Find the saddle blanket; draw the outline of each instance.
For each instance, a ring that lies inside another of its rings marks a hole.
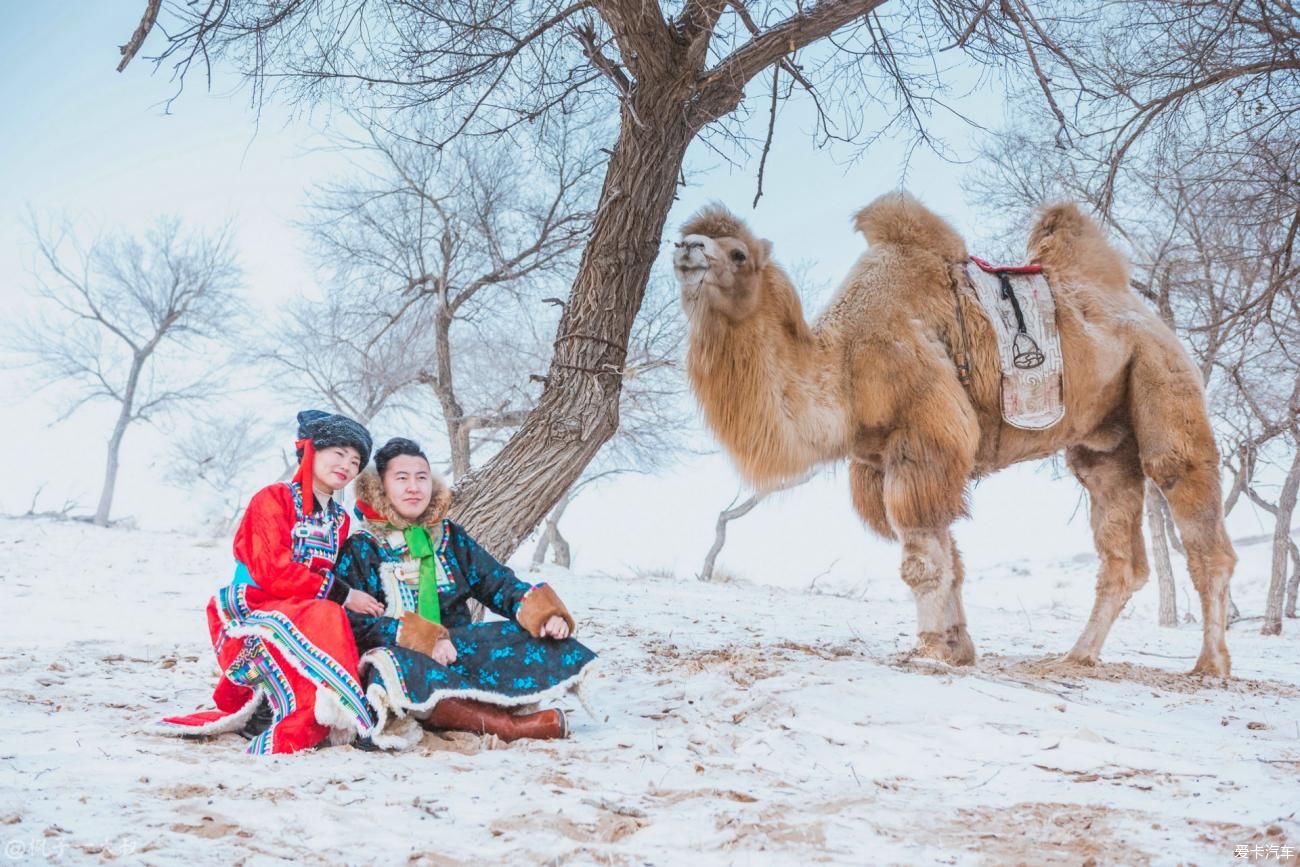
[[[1064,417],[1063,388],[1064,362],[1057,325],[1054,299],[1040,266],[996,267],[972,256],[966,268],[969,283],[990,322],[997,341],[1001,375],[1001,409],[1004,420],[1013,427],[1028,430],[1043,430],[1051,427]]]

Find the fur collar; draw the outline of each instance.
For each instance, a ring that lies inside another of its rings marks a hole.
[[[396,529],[403,530],[414,525],[421,525],[431,531],[435,530],[448,513],[451,502],[451,491],[443,478],[436,474],[432,474],[433,489],[430,503],[421,516],[413,522],[400,516],[384,492],[379,475],[374,469],[366,468],[357,478],[355,484],[356,499],[370,508]]]

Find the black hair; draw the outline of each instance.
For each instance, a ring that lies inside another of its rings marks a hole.
[[[416,442],[402,437],[394,437],[382,446],[375,454],[374,458],[377,471],[382,480],[388,463],[394,458],[402,455],[420,457],[429,462],[427,457]]]

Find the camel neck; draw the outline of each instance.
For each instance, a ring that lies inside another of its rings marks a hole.
[[[827,375],[826,353],[815,333],[804,323],[761,313],[741,323],[713,321],[693,330],[688,355],[688,370],[708,423],[735,459],[741,474],[753,483],[776,484],[801,474],[818,463],[842,455],[846,438],[841,403],[835,389],[836,378]]]

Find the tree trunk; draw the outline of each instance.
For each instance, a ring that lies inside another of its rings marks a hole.
[[[439,305],[434,322],[434,331],[436,362],[436,374],[422,377],[434,389],[445,423],[450,451],[452,480],[458,482],[470,472],[470,427],[465,423],[463,408],[456,397],[450,345],[450,329],[453,318],[446,296],[447,289],[444,285],[440,290]]]
[[[1287,584],[1285,616],[1291,618],[1297,618],[1297,596],[1300,589],[1300,548],[1291,538],[1290,545],[1292,568],[1291,577]]]
[[[107,457],[104,482],[94,519],[95,524],[102,527],[108,527],[119,464],[120,446],[127,428],[131,422],[134,409],[134,399],[143,365],[161,337],[161,331],[146,346],[143,350],[137,350],[134,355],[121,402],[119,415],[107,447]]]
[[[530,570],[535,571],[539,569],[544,563],[546,554],[550,546],[550,527],[549,523],[540,535],[536,546],[530,560]]]
[[[1161,506],[1163,497],[1158,488],[1149,479],[1146,483],[1146,517],[1151,536],[1152,557],[1157,575],[1159,591],[1159,603],[1158,624],[1163,627],[1176,627],[1178,623],[1174,575],[1171,562],[1165,519]]]
[[[633,108],[624,107],[620,134],[609,161],[592,230],[557,331],[554,354],[539,401],[522,426],[494,458],[458,481],[453,512],[486,549],[502,560],[509,557],[578,478],[593,457],[618,428],[622,374],[630,332],[660,247],[661,235],[672,202],[686,151],[695,131],[683,115],[681,99],[688,93],[689,80],[666,87],[654,81],[640,83],[631,97]]]
[[[727,524],[731,521],[744,516],[754,509],[765,497],[767,492],[762,492],[754,494],[739,505],[725,509],[719,513],[715,526],[715,540],[707,553],[703,564],[697,577],[699,581],[707,582],[712,581],[717,556],[725,545]]]
[[[1186,551],[1182,543],[1167,500],[1163,496],[1158,487],[1148,481],[1150,489],[1160,494],[1157,501],[1164,522],[1166,538],[1170,548],[1181,556],[1186,557]]]
[[[1261,633],[1265,635],[1277,635],[1281,633],[1283,604],[1291,542],[1290,530],[1300,488],[1300,444],[1294,453],[1292,464],[1282,488],[1276,508],[1270,583]]]
[[[542,565],[549,548],[554,547],[555,551],[553,561],[556,565],[566,568],[571,568],[571,550],[568,542],[559,531],[558,525],[565,511],[574,498],[574,491],[571,490],[564,495],[547,517],[545,527],[532,556],[531,568],[536,569]]]
[[[571,567],[571,548],[567,540],[559,531],[558,524],[548,522],[549,528],[552,538],[552,545],[554,549],[553,563],[567,569]]]
[[[106,528],[109,524],[111,508],[115,492],[116,479],[119,466],[119,451],[129,420],[128,411],[124,405],[107,446],[107,457],[104,481],[94,519],[94,524]]]
[[[448,418],[446,424],[449,438],[451,462],[450,470],[453,482],[459,481],[469,473],[471,468],[470,457],[471,452],[470,443],[470,428],[460,420]]]

